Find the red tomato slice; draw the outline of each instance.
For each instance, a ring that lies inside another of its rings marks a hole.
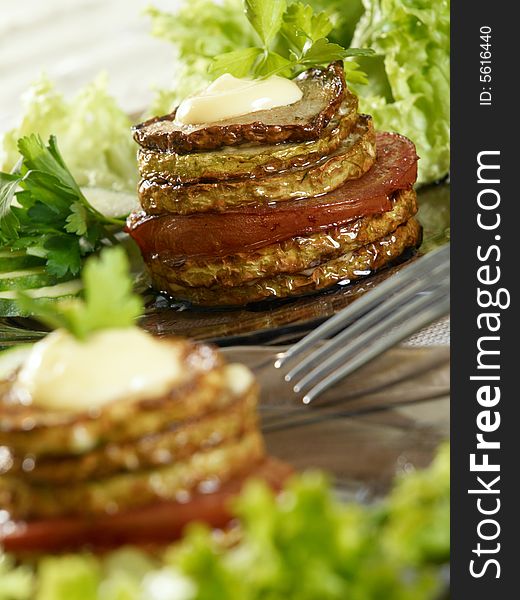
[[[245,481],[251,477],[263,478],[276,492],[281,489],[285,481],[293,472],[291,467],[275,459],[269,458],[244,477],[236,478],[220,487],[218,491],[206,494],[199,492],[193,494],[188,502],[165,502],[123,512],[86,519],[67,517],[22,523],[0,527],[0,543],[7,552],[19,553],[30,552],[56,552],[75,549],[87,546],[99,550],[112,548],[126,544],[144,545],[149,544],[166,544],[179,538],[188,522],[202,521],[215,528],[224,528],[232,518],[229,501],[239,493]]]
[[[306,235],[343,225],[358,218],[391,210],[391,197],[396,191],[409,188],[414,184],[417,174],[417,157],[414,144],[405,137],[390,133],[377,133],[377,159],[373,167],[362,177],[348,182],[336,190],[316,198],[282,202],[272,205],[248,206],[227,211],[223,213],[201,213],[190,215],[180,215],[166,214],[154,217],[136,215],[128,221],[128,231],[139,246],[145,259],[159,255],[164,261],[178,261],[188,257],[223,257],[241,252],[250,251],[300,235]]]

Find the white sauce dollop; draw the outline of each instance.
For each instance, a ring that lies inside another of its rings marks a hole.
[[[107,404],[120,399],[127,400],[158,397],[168,392],[171,387],[184,376],[180,358],[180,347],[174,343],[161,341],[135,326],[130,328],[105,330],[93,334],[85,341],[80,341],[64,330],[56,330],[34,345],[23,364],[13,385],[13,390],[21,402],[50,410],[81,411],[97,410]]]
[[[182,125],[191,125],[215,122],[263,110],[268,110],[278,107],[290,105],[302,99],[303,92],[294,81],[278,76],[272,76],[263,80],[243,79],[237,78],[229,74],[224,74],[216,80],[200,93],[184,100],[177,110],[175,122]]]

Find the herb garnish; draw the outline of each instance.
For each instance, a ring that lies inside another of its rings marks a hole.
[[[104,216],[88,202],[64,161],[58,149],[55,136],[51,136],[47,145],[35,134],[21,138],[18,142],[21,161],[13,173],[0,173],[0,247],[8,247],[13,250],[25,250],[28,254],[46,259],[48,272],[59,277],[78,274],[80,270],[82,257],[114,241],[113,234],[124,226],[124,220]]]
[[[259,38],[261,45],[241,49],[216,56],[209,68],[211,74],[217,76],[228,72],[237,77],[267,77],[275,74],[292,77],[309,68],[355,56],[369,56],[373,54],[371,49],[344,48],[338,44],[330,42],[327,37],[333,29],[333,24],[326,11],[315,14],[312,7],[299,2],[288,5],[287,0],[244,0],[247,19]],[[366,75],[358,69],[359,64],[348,60],[345,64],[346,77],[350,82],[367,83]]]
[[[129,271],[129,262],[123,247],[104,248],[99,257],[92,257],[87,260],[82,271],[83,298],[72,298],[55,301],[44,299],[34,299],[24,292],[18,292],[19,307],[50,327],[66,329],[76,337],[83,340],[90,334],[102,329],[131,327],[142,313],[143,305],[141,297],[133,292],[133,286]]]

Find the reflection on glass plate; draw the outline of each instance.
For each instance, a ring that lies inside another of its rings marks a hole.
[[[270,454],[289,462],[299,470],[310,468],[324,469],[334,476],[337,488],[347,496],[363,499],[377,496],[386,491],[396,473],[428,465],[440,442],[449,437],[449,346],[435,346],[422,348],[402,347],[394,348],[355,373],[310,405],[304,405],[284,381],[282,374],[273,368],[276,353],[283,348],[253,347],[232,347],[222,349],[227,360],[244,362],[254,371],[260,383],[262,427]]]

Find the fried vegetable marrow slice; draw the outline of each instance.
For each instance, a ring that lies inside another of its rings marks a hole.
[[[26,470],[26,455],[10,453],[8,460],[3,460],[6,467],[0,472],[5,475],[22,478],[32,484],[66,485],[72,483],[108,477],[124,471],[131,472],[149,469],[184,460],[199,450],[209,450],[241,436],[257,427],[257,416],[256,412],[257,396],[257,388],[251,388],[245,395],[226,407],[180,423],[174,423],[170,428],[130,441],[113,442],[80,455],[48,456],[33,456],[30,470]]]
[[[181,184],[176,185],[165,179],[158,177],[142,180],[139,189],[140,206],[149,214],[156,215],[166,212],[178,214],[190,214],[196,212],[217,211],[221,212],[239,206],[310,198],[331,192],[350,180],[359,178],[373,166],[376,154],[374,129],[370,120],[361,118],[357,123],[351,133],[333,154],[319,159],[312,164],[287,170],[280,174],[272,174],[257,178],[247,178],[209,183]]]
[[[219,286],[228,288],[245,285],[256,280],[277,275],[298,273],[358,249],[391,233],[400,225],[409,220],[417,211],[417,200],[415,190],[400,191],[394,197],[391,210],[375,215],[366,216],[350,222],[343,226],[305,236],[297,236],[279,243],[271,244],[253,252],[246,252],[218,259],[187,259],[183,265],[175,265],[175,269],[170,269],[160,255],[151,260],[148,266],[157,273],[164,272],[169,282],[195,288]]]
[[[342,62],[336,62],[325,68],[310,69],[297,78],[296,82],[303,92],[303,96],[300,101],[291,105],[268,110],[260,111],[222,121],[197,125],[183,125],[175,122],[177,108],[170,114],[150,119],[133,128],[134,138],[144,149],[182,154],[204,151],[216,150],[225,146],[234,146],[246,143],[259,144],[275,144],[285,142],[304,142],[317,139],[321,136],[323,131],[337,112],[347,93]]]
[[[154,264],[148,266],[154,286],[177,300],[186,300],[198,305],[213,306],[224,306],[243,305],[271,298],[279,299],[312,293],[329,288],[340,282],[344,284],[360,279],[382,268],[398,258],[408,249],[418,247],[422,238],[422,228],[415,218],[411,218],[388,235],[313,268],[300,273],[276,275],[257,279],[244,285],[229,287],[217,285],[210,288],[184,286],[169,280],[169,271],[163,267],[159,272]]]
[[[104,407],[101,413],[52,411],[11,402],[9,398],[9,381],[1,383],[5,393],[0,388],[0,446],[8,446],[15,455],[28,454],[37,456],[78,455],[90,452],[107,444],[125,442],[156,433],[189,419],[197,419],[211,411],[221,410],[233,404],[238,399],[232,383],[234,377],[232,366],[224,364],[216,351],[209,346],[183,341],[168,341],[163,343],[180,343],[184,345],[182,361],[185,366],[186,378],[167,394],[158,398],[145,398],[131,402],[123,398]],[[250,386],[255,387],[255,383],[251,381]]]
[[[84,516],[104,514],[144,506],[158,502],[175,500],[198,489],[201,483],[213,478],[223,483],[244,472],[264,458],[265,452],[262,435],[257,431],[253,430],[238,438],[230,440],[219,446],[195,453],[183,460],[149,470],[121,473],[105,478],[61,485],[33,485],[26,480],[4,475],[0,481],[0,506],[7,510],[14,520],[49,518],[73,515]]]
[[[283,143],[272,145],[245,145],[233,147],[224,147],[218,150],[188,154],[179,154],[175,152],[160,152],[141,148],[138,152],[138,165],[142,178],[161,177],[174,184],[216,181],[250,177],[258,177],[308,165],[335,152],[351,132],[358,120],[357,99],[353,94],[348,94],[339,110],[318,139],[299,143]]]

